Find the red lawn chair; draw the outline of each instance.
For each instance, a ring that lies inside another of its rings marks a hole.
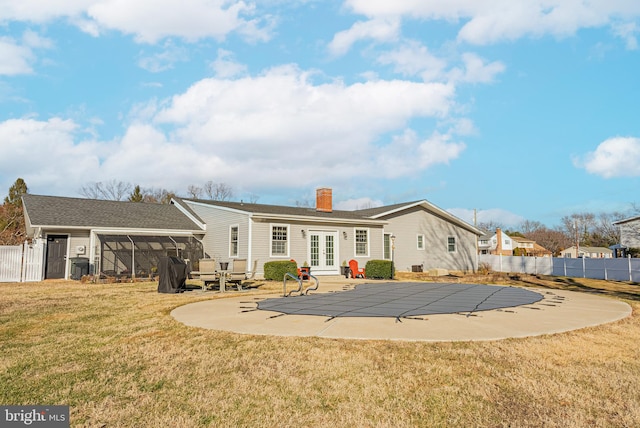
[[[355,278],[359,277],[364,278],[366,277],[365,268],[359,268],[358,266],[358,262],[353,259],[349,261],[349,267],[351,271],[351,278]]]

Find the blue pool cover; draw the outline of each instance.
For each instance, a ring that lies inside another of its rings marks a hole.
[[[521,288],[475,284],[441,283],[392,283],[359,284],[355,289],[340,292],[265,299],[258,303],[258,309],[279,312],[283,314],[310,315],[324,316],[332,318],[339,317],[388,317],[401,318],[435,314],[468,313],[532,304],[543,299],[541,294]]]

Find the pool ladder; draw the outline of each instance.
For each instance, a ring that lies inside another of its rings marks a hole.
[[[319,282],[318,278],[310,274],[304,274],[315,281],[315,285],[307,288],[303,291],[303,276],[296,277],[296,276],[288,272],[283,276],[283,297],[287,297],[294,293],[300,293],[300,295],[307,295],[309,291],[317,290],[319,286]],[[288,293],[286,291],[287,277],[290,277],[298,283],[298,289],[292,290]]]

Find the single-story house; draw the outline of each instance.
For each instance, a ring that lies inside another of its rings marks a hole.
[[[190,260],[193,265],[202,257],[214,258],[219,262],[230,262],[236,259],[247,259],[247,268],[260,277],[267,261],[295,259],[301,267],[306,261],[314,275],[335,275],[341,273],[341,266],[354,258],[363,268],[370,259],[393,260],[396,270],[433,269],[472,271],[477,269],[477,237],[483,233],[478,229],[425,200],[352,211],[333,210],[331,189],[317,189],[316,208],[294,207],[248,203],[174,198],[170,204],[152,204],[24,194],[23,201],[27,233],[30,238],[46,246],[42,278],[75,278],[83,274],[99,274],[107,276],[152,276],[161,256],[173,255]]]
[[[576,246],[572,246],[565,249],[560,252],[560,257],[573,258],[613,258],[613,251],[610,249],[605,247],[601,247],[579,246],[578,250],[576,250]]]
[[[190,218],[174,205],[124,202],[26,194],[22,197],[27,236],[34,241],[45,245],[42,279],[69,278],[79,279],[80,275],[99,273],[108,276],[142,276],[153,275],[158,264],[159,258],[168,255],[175,255],[182,258],[202,258],[202,239],[205,233],[204,226],[196,219]]]
[[[295,259],[299,265],[307,263],[315,275],[340,275],[340,266],[352,259],[356,259],[361,267],[368,261],[376,259],[392,260],[397,270],[411,270],[419,265],[421,269],[441,269],[461,271],[474,271],[477,267],[476,237],[483,232],[425,200],[351,211],[332,209],[332,189],[317,188],[315,208],[190,199],[177,199],[173,202],[182,208],[186,214],[201,219],[206,226],[206,233],[203,239],[204,250],[209,256],[221,261],[229,261],[235,258],[247,259],[260,276],[265,262]]]
[[[527,256],[546,257],[552,257],[552,252],[548,250],[539,244],[535,241],[524,237],[516,236],[512,236],[511,238],[513,242],[514,251],[515,253],[515,249],[520,249],[524,250]]]

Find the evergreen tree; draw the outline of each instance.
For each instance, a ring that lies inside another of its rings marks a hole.
[[[133,191],[130,195],[128,199],[131,202],[143,202],[145,198],[145,196],[141,190],[140,186],[136,185]]]
[[[14,184],[10,187],[8,195],[4,199],[4,204],[0,206],[0,245],[17,245],[22,243],[26,237],[26,231],[22,206],[22,196],[28,193],[28,189],[26,183],[22,178],[18,178]]]

